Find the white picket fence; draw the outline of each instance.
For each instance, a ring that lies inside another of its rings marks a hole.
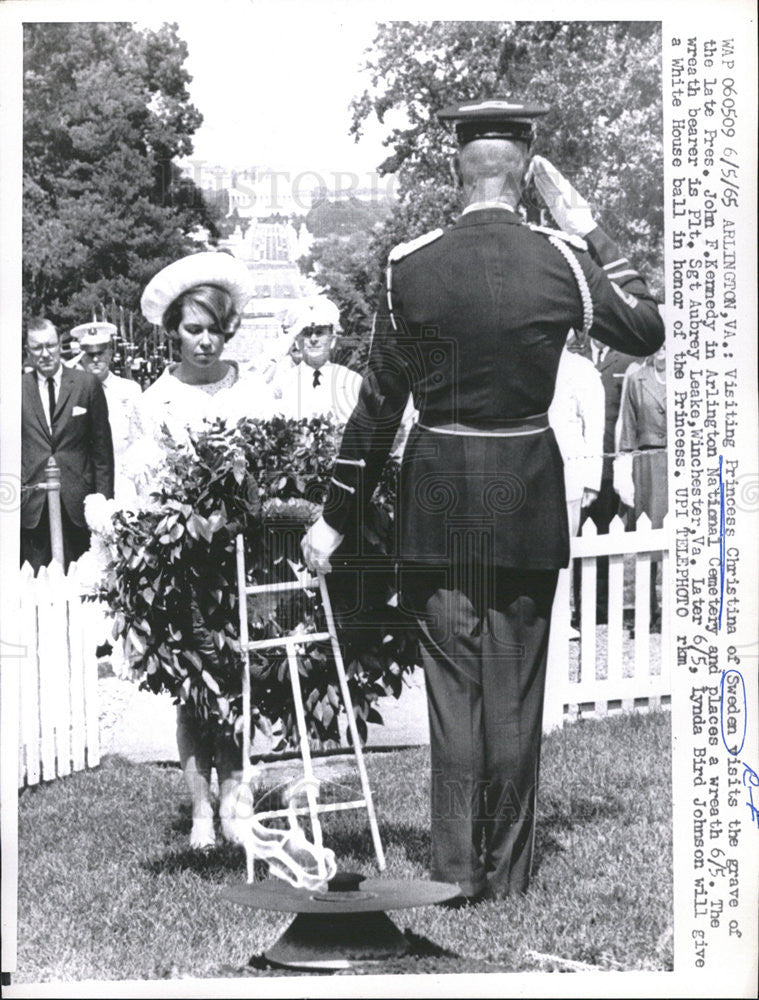
[[[634,532],[627,532],[618,517],[612,523],[609,534],[597,535],[593,521],[586,521],[582,536],[571,540],[571,557],[582,560],[580,641],[569,642],[571,569],[561,571],[553,610],[544,713],[544,731],[562,725],[565,719],[659,705],[670,697],[670,673],[666,655],[669,618],[669,556],[665,529],[651,530],[647,516],[642,515]],[[27,563],[20,572],[21,631],[27,656],[21,668],[19,718],[19,785],[33,785],[97,765],[100,760],[98,721],[98,674],[93,623],[97,612],[92,604],[82,602],[75,563],[66,577],[57,562],[41,569],[36,579]],[[609,559],[608,626],[596,629],[596,557],[606,555]],[[662,561],[662,593],[661,636],[650,632],[650,569],[652,557]],[[624,621],[625,559],[634,556],[634,638],[627,634]],[[599,636],[606,635],[606,649],[599,648]],[[651,655],[654,644],[661,652]]]
[[[593,521],[586,521],[582,535],[571,540],[571,557],[581,560],[581,597],[580,640],[569,642],[571,569],[561,571],[553,608],[543,728],[547,731],[582,715],[602,716],[611,711],[658,707],[670,697],[670,672],[667,658],[670,592],[670,570],[666,523],[662,529],[652,529],[648,517],[642,513],[633,532],[626,532],[620,517],[613,520],[608,534],[598,535]],[[596,599],[597,561],[598,556],[609,556],[608,623],[604,628],[596,628]],[[652,633],[650,612],[651,560],[660,560],[662,565],[661,600],[661,633]],[[634,577],[634,613],[632,635],[625,630],[624,615],[626,558]],[[579,648],[579,657],[568,655],[572,647]],[[605,633],[605,649],[599,647],[599,640]]]
[[[21,637],[27,653],[20,669],[19,740],[19,786],[32,785],[96,765],[100,762],[98,719],[98,673],[92,626],[94,607],[90,604],[82,604],[75,563],[66,577],[58,562],[41,568],[36,578],[28,563],[20,570]]]

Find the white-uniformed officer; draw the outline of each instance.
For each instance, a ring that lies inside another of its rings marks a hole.
[[[359,373],[343,365],[333,363],[330,359],[339,326],[339,311],[336,305],[324,296],[320,295],[299,302],[288,324],[289,331],[301,360],[294,366],[284,367],[273,390],[280,396],[275,408],[285,416],[295,419],[310,418],[323,415],[331,416],[340,423],[345,423],[355,407],[362,379]]]
[[[144,434],[140,411],[141,388],[137,382],[116,375],[110,369],[113,357],[113,337],[117,331],[117,326],[105,321],[80,324],[71,330],[71,338],[78,341],[81,352],[79,363],[83,370],[95,375],[102,385],[108,404],[108,412],[113,441],[115,466],[114,497],[119,505],[131,503],[136,497],[133,478],[140,457],[135,452]]]

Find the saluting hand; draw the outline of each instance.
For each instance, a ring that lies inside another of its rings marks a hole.
[[[534,156],[532,160],[526,176],[526,181],[533,180],[540,194],[558,226],[566,233],[582,237],[597,227],[588,203],[579,193],[548,160],[540,156]]]

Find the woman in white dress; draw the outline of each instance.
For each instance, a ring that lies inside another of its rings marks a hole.
[[[265,405],[266,388],[263,382],[248,374],[241,378],[236,362],[222,358],[223,347],[240,326],[242,310],[250,292],[246,265],[225,253],[204,252],[185,257],[157,273],[146,288],[141,301],[142,314],[153,324],[160,324],[179,349],[180,361],[168,367],[142,395],[142,410],[153,454],[146,457],[148,466],[160,463],[163,424],[177,441],[182,441],[190,430],[200,430],[204,420],[223,416],[230,423],[250,413],[253,400],[258,408]],[[220,789],[222,832],[235,839],[225,820],[225,805],[241,778],[241,753],[234,740],[202,726],[190,707],[179,705],[177,715],[177,738],[180,763],[193,801],[193,819],[190,843],[193,848],[207,849],[215,844],[213,801],[211,791],[211,769],[216,767]]]

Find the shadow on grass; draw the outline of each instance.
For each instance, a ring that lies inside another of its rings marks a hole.
[[[428,829],[403,823],[380,822],[380,836],[385,853],[401,853],[411,865],[428,868],[430,863],[430,838]],[[376,855],[368,824],[365,828],[349,830],[341,829],[330,830],[325,840],[339,858],[350,855],[357,862],[374,862]]]
[[[263,976],[342,975],[367,974],[450,973],[465,971],[492,971],[492,966],[483,962],[475,968],[461,969],[462,961],[471,967],[472,963],[462,959],[457,952],[441,946],[428,938],[406,929],[402,932],[407,948],[407,954],[377,960],[359,959],[352,962],[349,967],[341,970],[300,967],[296,965],[290,967],[278,965],[270,961],[263,953],[253,955],[245,965],[240,967],[225,965],[216,970],[216,975],[225,978],[238,978]],[[310,954],[309,959],[317,958],[317,954]]]
[[[189,870],[203,878],[216,881],[222,876],[232,873],[236,875],[245,870],[245,853],[243,847],[221,841],[217,847],[203,851],[184,846],[180,848],[172,845],[172,837],[167,837],[166,853],[143,864],[143,869],[155,876]],[[410,865],[428,868],[430,860],[429,833],[406,824],[382,824],[380,834],[385,851],[400,849]],[[325,842],[335,853],[338,858],[351,858],[353,863],[374,863],[376,856],[369,828],[363,830],[334,829],[325,834]],[[181,814],[172,823],[172,831],[188,837],[191,827],[191,808],[180,807]],[[256,879],[267,877],[268,867],[265,862],[255,861]]]
[[[601,819],[615,819],[625,814],[625,805],[622,799],[607,793],[603,795],[581,796],[574,796],[567,802],[548,801],[539,814],[538,821],[541,826],[571,831],[579,826],[593,823]]]
[[[222,843],[214,849],[199,850],[188,847],[179,849],[169,849],[160,857],[145,862],[140,866],[149,874],[156,877],[167,874],[190,872],[205,880],[214,882],[229,881],[229,877],[233,876],[237,879],[244,876],[246,865],[244,849],[240,846],[226,843]],[[260,881],[268,876],[268,867],[265,862],[255,861],[255,878]]]
[[[568,850],[562,836],[605,819],[618,819],[625,814],[625,803],[616,796],[572,796],[568,801],[549,800],[541,808],[537,824],[534,869],[536,875],[545,861]],[[205,851],[176,846],[176,837],[189,838],[192,824],[191,804],[182,802],[166,834],[166,853],[142,866],[153,875],[189,871],[214,882],[230,874],[238,875],[245,867],[245,853],[242,847],[221,841],[218,847]],[[380,835],[385,852],[404,859],[412,867],[428,871],[431,863],[429,821],[426,817],[422,825],[397,822],[380,823]],[[332,816],[323,818],[324,840],[340,860],[351,858],[351,864],[374,863],[376,855],[368,823],[362,818],[346,824],[344,813],[338,824]],[[267,878],[268,868],[265,862],[256,861],[256,878]]]
[[[567,851],[566,844],[561,841],[561,835],[576,831],[580,827],[589,826],[602,819],[614,819],[622,817],[625,813],[625,805],[619,798],[608,795],[602,796],[572,797],[568,803],[551,801],[542,806],[537,820],[534,865],[533,872],[537,874],[543,861]]]
[[[625,803],[615,796],[595,796],[575,797],[568,802],[549,802],[541,810],[537,821],[536,842],[536,865],[541,860],[563,852],[565,848],[560,835],[575,831],[604,819],[618,819],[625,814]],[[428,869],[431,863],[429,820],[426,816],[422,826],[409,823],[380,822],[380,833],[385,851],[390,854],[395,849],[412,865]],[[358,861],[373,861],[375,854],[368,825],[358,829],[347,829],[343,825],[324,837],[339,857],[350,855]]]
[[[170,828],[173,833],[189,836],[192,826],[192,807],[190,803],[181,803],[177,809],[178,814],[172,822]]]

